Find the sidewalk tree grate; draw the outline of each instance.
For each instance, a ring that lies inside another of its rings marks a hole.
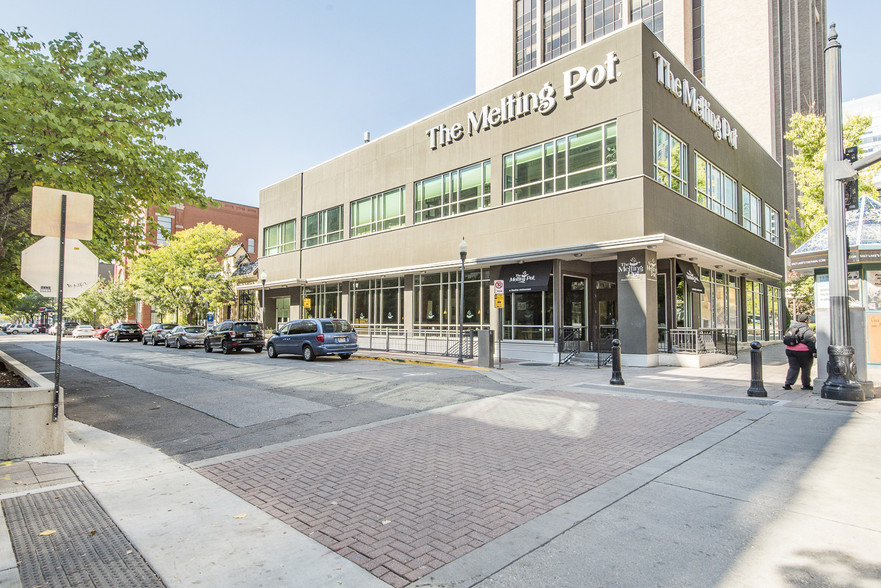
[[[648,460],[732,418],[742,412],[676,403],[574,392],[546,391],[489,398],[445,411],[200,468],[199,472],[322,544],[358,564],[392,586],[401,587]]]
[[[2,505],[17,561],[22,586],[89,586],[113,588],[121,586],[160,587],[164,584],[83,485],[3,499]]]

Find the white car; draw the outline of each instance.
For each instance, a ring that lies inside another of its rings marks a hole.
[[[94,330],[92,326],[90,325],[81,324],[76,326],[71,333],[72,337],[76,338],[85,337],[89,338],[92,337]]]
[[[40,332],[37,328],[29,324],[16,324],[8,327],[6,332],[10,334],[16,335],[20,333],[32,334]]]

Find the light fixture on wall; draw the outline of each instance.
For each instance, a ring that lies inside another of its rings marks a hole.
[[[697,261],[698,258],[696,257],[688,257],[689,261],[693,262]]]
[[[574,253],[574,257],[578,258],[582,257],[583,254],[581,253]]]
[[[717,269],[721,269],[723,266],[720,264],[718,264],[713,266],[715,267],[713,268]]]
[[[685,256],[685,254],[681,253],[677,253],[676,256],[678,258],[684,258]]]

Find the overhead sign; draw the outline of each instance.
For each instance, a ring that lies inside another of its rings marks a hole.
[[[21,252],[21,278],[43,296],[55,298],[58,294],[60,239],[56,237],[45,237]],[[65,298],[77,297],[98,281],[98,258],[77,239],[65,239],[65,258],[63,284]]]
[[[31,233],[36,236],[43,236],[60,237],[62,194],[66,196],[65,214],[66,222],[65,237],[74,239],[91,240],[93,231],[93,213],[94,199],[93,195],[63,190],[53,189],[40,186],[33,186],[32,193]]]

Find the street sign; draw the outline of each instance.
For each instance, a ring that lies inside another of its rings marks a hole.
[[[504,280],[495,280],[494,283],[494,292],[497,296],[498,295],[504,294]]]
[[[45,237],[21,252],[21,278],[44,297],[57,297],[59,268],[60,239],[56,237]],[[64,298],[78,296],[98,281],[98,258],[77,239],[65,239],[64,290]]]
[[[91,240],[93,231],[93,195],[49,188],[34,185],[32,192],[31,233],[36,236],[43,236],[60,237],[61,213],[61,198],[62,194],[66,196],[65,214],[66,221],[65,238]]]
[[[495,294],[494,299],[495,306],[494,307],[498,309],[503,309],[505,306],[504,302],[504,298],[505,298],[503,294]]]
[[[312,303],[311,298],[304,298],[304,309],[311,310],[312,306],[311,301]]]

